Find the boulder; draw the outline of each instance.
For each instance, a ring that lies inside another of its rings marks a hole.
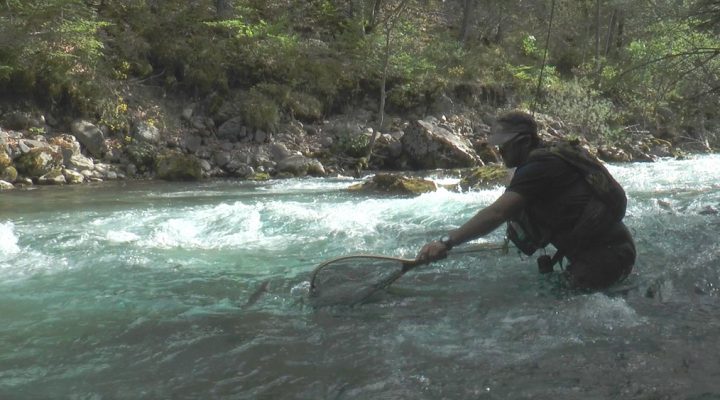
[[[379,192],[392,194],[409,195],[417,195],[428,192],[433,192],[437,190],[437,185],[433,181],[420,178],[414,178],[405,176],[398,174],[381,173],[376,175],[370,180],[360,184],[352,185],[348,190],[355,191],[362,191]]]
[[[43,175],[38,178],[38,184],[51,185],[61,185],[67,183],[61,169],[57,168]]]
[[[202,176],[202,166],[199,159],[195,156],[182,153],[178,151],[170,150],[158,155],[155,163],[157,178],[168,180],[199,180]]]
[[[12,165],[12,160],[9,155],[8,155],[4,149],[0,148],[0,169],[8,167]]]
[[[438,125],[436,121],[417,120],[408,127],[401,139],[404,154],[408,157],[408,161],[416,168],[424,169],[449,168],[462,168],[473,167],[481,163],[471,144],[466,138]]]
[[[86,180],[85,179],[84,175],[78,172],[71,170],[67,169],[63,171],[63,174],[67,183],[74,184],[78,184],[82,183]]]
[[[71,127],[72,133],[85,148],[90,155],[97,158],[101,158],[107,151],[104,135],[100,129],[88,121],[80,120],[74,122]]]
[[[124,151],[131,163],[134,164],[138,171],[142,173],[152,170],[155,164],[156,151],[155,147],[148,143],[134,143],[125,147]]]
[[[0,167],[0,180],[6,181],[11,183],[16,181],[18,174],[16,168],[12,166],[8,166],[3,168]]]
[[[63,159],[62,155],[59,152],[47,147],[31,149],[26,153],[17,158],[15,162],[15,165],[19,173],[32,178],[37,178],[61,167]]]
[[[231,141],[232,142],[236,142],[246,137],[248,133],[247,128],[243,125],[243,121],[242,117],[235,117],[226,121],[218,128],[217,135],[218,139]]]
[[[0,180],[0,191],[5,190],[10,190],[15,188],[13,184],[5,181],[4,180]]]
[[[144,121],[140,121],[132,127],[132,134],[135,139],[139,141],[148,143],[155,144],[159,143],[161,138],[160,130],[155,126]]]
[[[326,173],[322,164],[316,159],[306,157],[300,154],[295,154],[287,157],[278,162],[276,168],[279,173],[289,174],[293,176],[303,176],[307,175],[316,176],[324,176]]]
[[[470,170],[469,172],[464,175],[458,184],[458,187],[464,191],[476,189],[485,189],[491,186],[508,184],[512,172],[504,166],[499,164],[493,164],[491,165],[481,166]]]

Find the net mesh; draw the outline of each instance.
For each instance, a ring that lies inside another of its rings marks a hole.
[[[311,281],[310,296],[310,303],[315,306],[342,305],[355,305],[369,300],[374,294],[388,286],[404,273],[403,267],[411,262],[410,260],[398,259],[388,257],[368,256],[352,256],[329,261],[316,268]]]

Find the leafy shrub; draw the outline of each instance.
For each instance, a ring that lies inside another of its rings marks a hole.
[[[589,138],[604,138],[612,142],[622,139],[619,131],[614,131],[611,125],[617,118],[614,105],[607,99],[602,97],[599,92],[584,86],[577,80],[557,83],[550,88],[544,106],[544,111],[561,119],[571,128],[571,133],[579,134]]]
[[[323,105],[315,96],[304,93],[295,92],[291,94],[287,105],[292,115],[299,120],[310,122],[315,121],[321,118],[323,113]]]
[[[257,88],[253,88],[248,93],[241,106],[241,112],[243,119],[249,128],[263,130],[267,132],[276,132],[280,119],[280,114],[277,103],[270,98]]]
[[[370,140],[369,136],[362,134],[347,134],[339,138],[334,147],[336,151],[343,153],[351,157],[355,157],[357,158],[366,156],[366,155]]]

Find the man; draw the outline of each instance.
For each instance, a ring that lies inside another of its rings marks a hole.
[[[432,261],[446,257],[448,251],[455,246],[490,233],[504,223],[508,222],[508,237],[520,250],[529,255],[551,243],[558,251],[554,257],[544,256],[537,259],[541,272],[551,272],[554,264],[566,257],[569,263],[564,270],[570,287],[582,289],[599,289],[607,287],[623,279],[631,272],[636,256],[635,246],[630,233],[622,221],[625,211],[626,200],[624,192],[601,163],[578,146],[567,144],[548,146],[540,142],[535,121],[528,113],[513,111],[500,116],[493,128],[489,143],[498,147],[505,166],[517,169],[504,193],[493,203],[480,211],[461,226],[439,240],[426,244],[418,254],[418,261]]]

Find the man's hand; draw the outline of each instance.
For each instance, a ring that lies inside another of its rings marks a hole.
[[[446,245],[439,241],[432,241],[423,246],[416,258],[417,261],[424,263],[439,260],[447,257],[448,250]]]

